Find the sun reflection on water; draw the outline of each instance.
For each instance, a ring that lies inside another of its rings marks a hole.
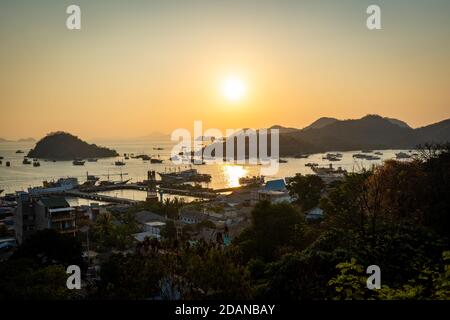
[[[248,171],[242,166],[238,165],[236,165],[224,164],[222,168],[225,178],[228,187],[236,187],[240,186],[239,179],[239,178],[244,177],[246,176]]]

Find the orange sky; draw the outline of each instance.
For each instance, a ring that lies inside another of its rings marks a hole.
[[[365,1],[347,1],[343,6],[331,1],[252,1],[153,1],[149,2],[135,0],[126,5],[118,0],[101,4],[78,0],[82,10],[82,31],[65,30],[65,8],[71,1],[52,2],[43,0],[38,7],[35,1],[1,3],[0,24],[1,51],[0,98],[1,114],[0,137],[13,139],[31,136],[38,138],[51,131],[64,130],[85,138],[134,138],[157,132],[169,133],[176,128],[192,128],[194,120],[203,120],[205,128],[219,128],[264,127],[276,124],[301,128],[320,117],[355,118],[374,113],[403,120],[415,127],[450,118],[450,61],[450,40],[449,2],[435,0],[427,4],[416,1],[400,1],[382,6],[383,31],[368,31],[365,27]],[[239,76],[247,84],[247,95],[238,102],[227,101],[220,92],[221,82],[230,74]]]

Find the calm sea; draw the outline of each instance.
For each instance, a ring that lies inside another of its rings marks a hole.
[[[105,146],[116,150],[121,156],[114,158],[100,159],[96,162],[86,162],[84,166],[73,166],[71,161],[46,162],[40,161],[41,167],[35,167],[21,164],[24,156],[33,147],[35,143],[0,143],[0,156],[4,157],[0,166],[0,189],[5,189],[4,193],[11,193],[34,186],[41,186],[43,181],[49,181],[64,177],[77,177],[82,183],[86,178],[87,174],[99,176],[101,180],[121,181],[120,173],[124,174],[122,179],[130,179],[133,183],[145,179],[149,169],[161,172],[178,167],[169,160],[173,142],[159,139],[160,140],[140,141],[94,141],[97,145]],[[199,172],[211,174],[213,179],[207,186],[214,188],[220,188],[238,186],[240,177],[258,175],[261,167],[256,165],[208,164],[206,165],[194,166]],[[322,159],[323,154],[315,154],[306,159],[286,158],[287,163],[281,163],[278,173],[271,177],[266,177],[266,180],[291,176],[297,173],[308,174],[313,172],[305,164],[309,162],[315,162],[321,165],[327,165],[331,162]],[[332,163],[335,167],[339,166],[349,171],[358,171],[364,168],[369,168],[373,165],[380,164],[387,159],[395,158],[395,153],[403,150],[382,150],[381,160],[371,161],[352,158],[353,154],[360,151],[348,152],[342,152],[343,156],[341,161]],[[161,164],[151,164],[140,159],[134,159],[126,160],[126,166],[116,167],[114,163],[117,159],[124,161],[123,153],[145,154],[158,157],[165,161]],[[145,200],[145,192],[126,190],[122,191],[112,191],[111,194],[138,200]],[[5,166],[6,161],[12,162],[10,167]],[[24,154],[16,153],[17,150],[24,150]],[[188,166],[177,166],[182,169]],[[157,150],[153,148],[163,148],[163,150]]]

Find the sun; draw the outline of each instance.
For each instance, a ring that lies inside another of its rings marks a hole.
[[[226,99],[231,102],[237,102],[241,100],[245,97],[247,91],[247,87],[246,84],[243,79],[237,76],[228,76],[228,77],[224,79],[221,85],[221,92],[222,94],[225,98]]]

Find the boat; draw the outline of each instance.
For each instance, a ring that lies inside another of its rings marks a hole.
[[[189,169],[181,171],[158,173],[160,175],[162,183],[167,183],[171,184],[175,183],[192,182],[207,182],[211,181],[211,175],[198,173],[199,172],[195,169]]]
[[[126,164],[124,162],[120,161],[116,161],[115,164],[117,166],[123,166]]]
[[[96,162],[99,160],[94,158],[90,158],[86,160],[89,162]]]
[[[74,160],[73,163],[73,165],[78,166],[83,166],[85,163],[85,161],[81,160]]]
[[[288,161],[280,158],[279,160],[278,158],[278,162],[281,163],[287,163]]]
[[[105,186],[122,185],[127,184],[127,183],[132,180],[130,179],[122,181],[110,181],[108,180],[104,181],[100,181],[99,184],[101,186]]]
[[[342,154],[338,153],[327,153],[326,155],[322,157],[323,160],[334,161],[341,161],[342,159]]]
[[[147,161],[151,160],[151,157],[147,155],[143,154],[141,155],[136,156],[133,158],[139,159],[143,159],[141,160]]]
[[[0,156],[0,160],[3,160],[5,158],[2,156]]]
[[[21,150],[17,150],[16,153],[17,154],[23,153],[25,152]]]
[[[400,152],[395,154],[396,155],[396,159],[410,159],[411,157],[412,156],[404,152]]]
[[[318,166],[311,167],[311,170],[318,176],[323,180],[328,183],[329,182],[337,180],[342,180],[348,172],[340,167],[339,166],[336,170],[331,163],[328,167],[316,167]]]
[[[307,158],[310,156],[307,154],[297,154],[299,155],[295,155],[294,158],[301,159]]]
[[[376,160],[380,160],[381,158],[377,156],[373,155],[358,153],[353,155],[353,158],[369,160],[369,161]]]
[[[6,167],[10,167],[11,163],[10,165],[10,161],[8,161],[5,163]]]
[[[264,184],[265,181],[264,176],[251,176],[253,177],[245,176],[247,177],[243,177],[239,178],[239,184],[244,185],[260,185]]]
[[[373,154],[378,155],[383,155],[383,153],[381,152],[376,152]]]
[[[125,160],[129,160],[129,157],[127,156],[124,157]]]
[[[164,148],[160,147],[155,147],[157,148],[153,148],[153,150],[164,150]]]
[[[52,181],[48,182],[49,181],[43,181],[43,186],[39,187],[28,188],[28,192],[31,194],[35,195],[46,194],[58,193],[62,192],[76,188],[79,184],[78,179],[73,177],[68,177],[70,178],[61,178],[56,181],[57,182]]]
[[[361,150],[361,153],[371,153],[374,151],[372,150],[364,149],[366,150]]]
[[[25,157],[22,163],[22,164],[26,165],[30,165],[31,163],[32,162],[28,159],[26,158]]]
[[[33,167],[40,167],[40,163],[37,161],[33,161]]]
[[[316,167],[319,165],[316,163],[306,163],[305,166],[308,167]]]
[[[162,159],[152,158],[150,159],[150,163],[163,163],[163,160]]]

